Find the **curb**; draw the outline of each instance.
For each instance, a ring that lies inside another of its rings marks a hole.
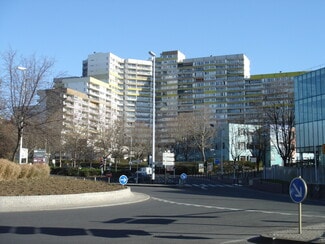
[[[129,187],[121,190],[106,192],[87,193],[77,194],[55,195],[29,196],[5,196],[0,198],[0,212],[20,212],[31,211],[54,210],[99,207],[118,205],[134,203],[144,201],[150,198],[148,195],[137,193],[133,193]]]

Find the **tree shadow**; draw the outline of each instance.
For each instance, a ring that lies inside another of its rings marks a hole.
[[[11,234],[26,235],[41,234],[53,236],[67,237],[70,236],[85,236],[90,235],[98,237],[111,238],[124,238],[134,236],[151,236],[151,234],[146,231],[141,230],[125,229],[85,229],[81,228],[55,227],[42,227],[38,228],[30,226],[0,226],[0,234],[6,234],[10,233]]]
[[[130,238],[133,236],[152,236],[152,234],[148,232],[143,230],[127,229],[91,229],[60,227],[42,227],[38,228],[30,226],[0,226],[0,235],[3,234],[31,235],[36,234],[42,234],[52,236],[62,237],[83,236],[90,236],[105,238]],[[171,239],[192,240],[197,240],[212,239],[205,237],[199,236],[176,234],[178,235],[158,235],[153,237],[158,238]],[[150,224],[155,221],[145,222]],[[139,221],[135,221],[132,223],[139,223]],[[164,224],[163,221],[159,223]]]

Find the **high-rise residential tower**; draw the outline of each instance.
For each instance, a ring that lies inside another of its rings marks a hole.
[[[121,119],[126,126],[130,126],[136,122],[149,124],[151,120],[151,92],[152,62],[145,60],[127,59],[123,59],[111,53],[93,53],[88,56],[88,59],[83,61],[83,77],[93,77],[109,84],[109,91],[110,95],[108,99],[111,105],[111,113],[116,115],[114,117]]]
[[[212,112],[211,121],[219,123],[254,124],[260,124],[260,109],[267,105],[264,97],[269,97],[268,101],[283,99],[288,92],[293,92],[293,77],[302,73],[282,73],[250,76],[250,60],[243,54],[239,54],[193,58],[187,58],[179,50],[162,52],[156,59],[155,75],[156,87],[156,138],[158,147],[163,147],[175,141],[167,130],[175,125],[175,120],[179,114],[197,112],[207,108]],[[57,86],[68,89],[70,99],[76,99],[80,95],[84,102],[89,98],[88,105],[79,106],[78,110],[81,114],[94,109],[99,112],[90,114],[92,128],[96,128],[95,121],[101,126],[105,126],[118,119],[127,131],[135,127],[140,123],[148,127],[152,126],[152,64],[150,60],[125,59],[110,53],[91,53],[82,65],[83,77],[72,77],[56,79]],[[66,111],[78,111],[69,109],[68,103],[63,103]],[[73,94],[72,90],[78,91]]]

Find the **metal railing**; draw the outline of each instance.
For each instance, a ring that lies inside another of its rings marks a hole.
[[[318,168],[310,167],[271,167],[265,169],[264,176],[263,178],[268,179],[273,179],[286,181],[290,181],[294,178],[300,176],[308,183],[311,184],[325,184],[325,167],[316,167]]]

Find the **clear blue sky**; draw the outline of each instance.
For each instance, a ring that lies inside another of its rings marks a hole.
[[[56,60],[55,71],[64,71],[68,75],[81,75],[82,62],[91,52],[111,52],[123,58],[147,59],[149,49],[157,54],[170,50],[180,50],[189,58],[219,55],[243,53],[247,55],[251,62],[251,74],[282,72],[317,69],[325,65],[325,1],[319,0],[138,0],[0,0],[0,52],[6,51],[10,47],[23,55],[35,55],[52,57]]]

